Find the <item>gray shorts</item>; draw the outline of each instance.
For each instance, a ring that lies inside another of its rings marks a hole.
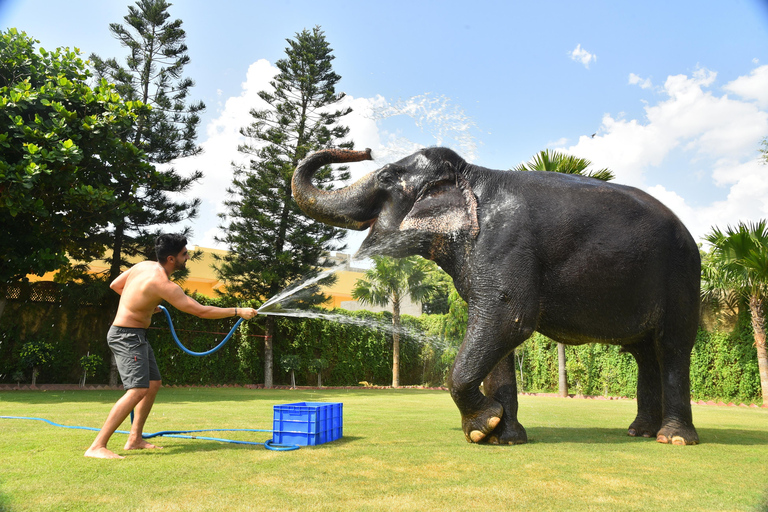
[[[114,355],[119,373],[125,389],[138,388],[148,388],[151,380],[162,380],[153,351],[147,340],[146,329],[120,327],[112,325],[109,330],[107,336],[107,342]]]

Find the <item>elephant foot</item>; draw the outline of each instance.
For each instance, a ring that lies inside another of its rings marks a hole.
[[[503,412],[503,407],[496,401],[486,398],[483,408],[476,413],[468,415],[462,415],[462,428],[468,442],[479,443],[499,425]]]
[[[627,434],[632,437],[638,437],[651,438],[656,436],[660,429],[661,421],[646,420],[639,417],[638,416],[629,427]]]
[[[694,445],[699,444],[699,440],[698,435],[695,429],[692,425],[688,426],[674,426],[666,425],[660,429],[656,438],[657,442],[676,445]]]
[[[526,430],[521,424],[516,421],[509,421],[503,418],[502,421],[491,433],[486,439],[487,443],[497,445],[513,445],[524,444],[528,442]]]

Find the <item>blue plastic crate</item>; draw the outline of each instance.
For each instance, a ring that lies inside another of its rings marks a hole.
[[[312,446],[323,444],[341,438],[343,419],[342,403],[300,402],[299,403],[278,405],[274,405],[273,430],[273,443],[287,445]]]

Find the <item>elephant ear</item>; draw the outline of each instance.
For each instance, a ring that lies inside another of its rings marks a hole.
[[[448,234],[460,232],[467,232],[474,238],[480,233],[477,217],[477,201],[469,183],[460,176],[456,176],[454,179],[438,181],[427,187],[418,197],[411,210],[400,224],[400,230],[418,230],[438,234]]]

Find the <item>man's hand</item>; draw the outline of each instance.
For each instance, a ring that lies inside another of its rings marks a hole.
[[[256,309],[250,308],[239,308],[238,306],[237,311],[237,315],[243,318],[244,319],[248,320],[253,318],[258,314]]]

